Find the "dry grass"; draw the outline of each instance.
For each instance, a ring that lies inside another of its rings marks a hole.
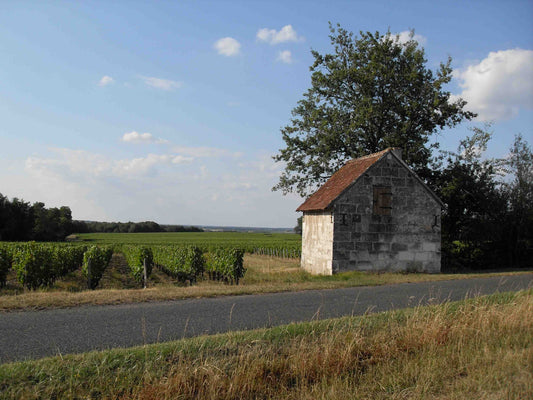
[[[519,293],[506,293],[455,303],[380,314],[292,325],[265,330],[227,334],[135,348],[46,359],[0,366],[0,398],[109,398],[132,399],[338,399],[356,398],[371,399],[533,399],[533,290]]]
[[[97,290],[86,290],[86,282],[79,270],[56,282],[52,288],[34,291],[25,290],[17,283],[13,272],[9,275],[7,288],[0,290],[0,312],[67,307],[74,307],[84,305],[105,305],[219,296],[269,293],[315,289],[329,289],[359,286],[371,286],[389,284],[471,278],[481,276],[480,274],[420,274],[350,272],[329,276],[313,276],[300,269],[298,260],[246,254],[245,258],[246,276],[238,286],[209,281],[202,281],[192,287],[177,283],[155,268],[147,289],[140,289],[138,285],[128,274],[128,268],[122,255],[114,255],[111,263],[104,275]],[[501,273],[481,274],[487,276],[510,275],[510,272]]]

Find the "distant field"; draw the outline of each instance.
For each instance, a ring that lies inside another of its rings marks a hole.
[[[248,247],[252,246],[263,247],[269,247],[283,245],[301,245],[301,236],[296,234],[274,233],[253,233],[231,232],[186,232],[168,233],[98,233],[76,234],[82,241],[88,241],[100,244],[171,244],[194,245],[217,245],[228,246],[226,245]]]

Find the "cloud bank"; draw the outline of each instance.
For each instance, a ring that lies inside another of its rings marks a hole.
[[[470,65],[463,69],[454,71],[455,78],[459,80],[459,86],[463,89],[461,93],[453,98],[461,97],[468,102],[466,108],[478,114],[477,121],[493,121],[509,119],[516,116],[521,109],[529,110],[533,109],[533,50],[517,49],[490,52],[488,56],[477,64]]]

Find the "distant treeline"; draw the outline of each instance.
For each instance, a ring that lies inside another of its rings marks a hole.
[[[17,198],[10,200],[0,193],[0,241],[62,241],[69,235],[73,233],[84,233],[111,232],[122,233],[145,232],[204,232],[201,228],[176,225],[160,225],[153,221],[139,222],[128,222],[124,223],[118,222],[97,222],[72,220],[71,210],[67,205],[59,208],[46,208],[44,203],[38,202],[31,204]]]
[[[68,235],[73,232],[73,224],[71,211],[69,207],[65,206],[58,208],[46,208],[44,203],[38,202],[31,204],[15,197],[11,201],[0,193],[0,240],[5,241],[25,241],[29,240],[42,241],[57,241],[62,240]]]
[[[135,222],[105,222],[83,221],[77,221],[78,220],[72,222],[74,228],[73,232],[78,233],[125,233],[158,232],[203,232],[203,229],[193,226],[171,225],[160,225],[153,221]]]

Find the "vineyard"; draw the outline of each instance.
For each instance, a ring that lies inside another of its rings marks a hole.
[[[144,234],[93,234],[79,235],[80,241],[70,243],[0,242],[0,287],[5,286],[9,270],[15,271],[17,281],[26,288],[32,290],[51,286],[58,279],[74,271],[80,270],[86,280],[88,289],[96,289],[114,254],[121,254],[126,261],[129,275],[140,285],[145,287],[154,267],[179,283],[195,284],[199,280],[211,280],[224,282],[230,284],[239,284],[246,271],[243,265],[244,252],[288,258],[300,257],[300,248],[299,235],[271,235],[228,233],[196,233]]]
[[[103,233],[81,234],[76,236],[84,242],[102,245],[143,244],[147,246],[172,244],[182,246],[195,246],[200,248],[204,253],[211,252],[219,248],[241,248],[245,253],[267,255],[288,258],[299,258],[301,254],[301,236],[296,234],[275,233],[271,234],[267,233],[217,232],[202,232],[198,233],[192,232],[182,233]]]

